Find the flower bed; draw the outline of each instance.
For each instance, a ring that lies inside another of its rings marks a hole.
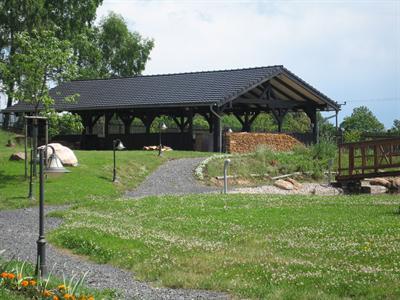
[[[64,284],[56,284],[51,278],[51,272],[47,278],[40,278],[30,275],[29,271],[25,270],[25,263],[23,262],[12,266],[10,264],[0,265],[0,289],[6,289],[15,293],[17,293],[32,299],[40,299],[59,300],[63,299],[68,300],[95,300],[94,296],[87,293],[81,289],[84,278],[86,274],[83,274],[80,278],[72,277],[68,283],[64,280]]]

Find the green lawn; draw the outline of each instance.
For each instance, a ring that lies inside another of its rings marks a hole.
[[[58,246],[71,249],[76,253],[86,255],[97,262],[113,264],[134,271],[137,277],[161,286],[207,289],[224,291],[240,298],[303,299],[331,299],[350,298],[373,299],[400,299],[400,234],[399,195],[322,197],[318,196],[224,195],[193,195],[180,197],[150,197],[135,201],[117,200],[98,200],[75,207],[64,213],[65,225],[50,234],[50,241]]]
[[[176,158],[208,156],[209,153],[182,151],[173,151],[165,153],[163,157],[158,157],[156,152],[140,151],[125,151],[117,152],[117,175],[120,181],[118,184],[112,183],[112,178],[113,160],[112,151],[75,151],[79,162],[79,167],[70,167],[71,173],[55,178],[50,177],[46,180],[45,195],[46,204],[64,204],[82,202],[98,198],[107,199],[113,199],[121,196],[125,190],[134,188],[140,184],[144,179],[148,175],[167,160]],[[0,130],[0,209],[18,208],[35,205],[38,202],[27,199],[29,183],[24,177],[24,161],[9,161],[9,158],[12,153],[19,151],[23,151],[23,147],[19,145],[15,148],[9,148],[5,147],[8,138],[14,136],[6,132]],[[38,190],[38,183],[35,188]]]

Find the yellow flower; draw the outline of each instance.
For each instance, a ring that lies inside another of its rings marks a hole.
[[[15,278],[15,274],[11,273],[8,273],[7,277],[9,278],[7,279],[14,279]]]
[[[59,297],[55,295],[54,295],[52,300],[59,300]]]
[[[94,296],[90,296],[89,295],[88,300],[95,300]]]
[[[30,280],[29,283],[31,286],[35,286],[36,285],[36,281],[34,280]]]
[[[71,295],[67,293],[62,297],[67,300],[72,299],[72,295]]]
[[[66,288],[64,284],[60,285],[58,287],[59,290],[65,290],[65,288]]]
[[[52,292],[47,290],[45,290],[44,289],[43,294],[44,297],[48,297],[52,295]]]
[[[29,282],[27,280],[23,280],[21,283],[22,286],[25,287],[29,285]]]
[[[3,278],[4,278],[8,277],[8,273],[6,272],[2,272],[0,276]]]

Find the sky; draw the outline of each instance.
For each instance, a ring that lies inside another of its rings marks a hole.
[[[338,119],[350,115],[354,107],[366,105],[387,128],[391,127],[395,118],[400,119],[400,1],[256,1],[188,0],[162,1],[104,0],[103,4],[98,10],[98,21],[112,10],[124,17],[130,30],[139,32],[143,37],[154,39],[155,45],[144,74],[158,74],[194,71],[228,69],[275,65],[283,65],[332,99],[344,105]]]

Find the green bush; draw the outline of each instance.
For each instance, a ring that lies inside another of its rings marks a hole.
[[[64,113],[50,112],[46,114],[49,120],[49,137],[53,137],[58,135],[75,134],[79,134],[83,131],[83,127],[81,118],[79,115],[68,113]]]
[[[348,131],[345,131],[343,135],[344,141],[344,142],[348,143],[349,142],[357,142],[361,140],[362,132],[361,132],[357,130],[352,130]]]

